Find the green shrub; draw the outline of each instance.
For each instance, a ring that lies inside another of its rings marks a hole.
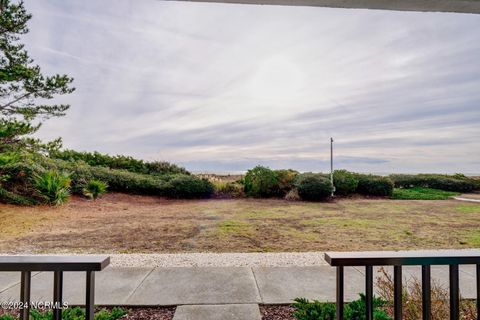
[[[316,300],[310,302],[309,300],[302,298],[297,298],[292,306],[295,308],[293,315],[297,320],[336,320],[336,309],[334,303],[322,303]]]
[[[266,167],[258,166],[250,170],[248,170],[244,178],[244,188],[245,192],[248,196],[257,197],[270,197],[277,196],[279,191],[278,184],[278,178],[276,172]]]
[[[29,197],[27,197],[23,196],[19,194],[14,193],[0,187],[0,202],[10,204],[27,206],[36,204],[39,202],[34,199]]]
[[[21,205],[32,205],[43,201],[44,197],[40,197],[33,184],[33,175],[45,170],[40,166],[38,161],[27,155],[19,154],[12,154],[0,153],[0,202]]]
[[[475,179],[466,177],[466,176],[460,174],[450,175],[428,174],[408,175],[402,174],[389,175],[397,188],[406,188],[419,187],[436,189],[457,192],[471,192],[479,189],[478,183]]]
[[[171,163],[162,161],[155,161],[153,162],[145,162],[145,168],[147,169],[147,173],[150,174],[156,174],[160,175],[169,174],[181,174],[190,175],[190,171],[189,173],[185,168],[183,168]]]
[[[357,174],[358,182],[357,192],[362,194],[374,196],[390,196],[393,194],[393,190],[394,186],[392,181],[387,177],[377,176],[373,175]]]
[[[83,194],[87,197],[91,199],[95,200],[101,195],[106,193],[108,185],[104,182],[99,180],[90,180],[86,185],[83,190]]]
[[[166,174],[191,174],[186,170],[176,165],[166,162],[155,161],[153,162],[147,162],[128,156],[119,155],[113,156],[96,152],[80,152],[72,150],[65,150],[61,151],[55,151],[51,152],[50,156],[55,159],[58,159],[70,162],[84,162],[91,166],[100,166],[115,169],[125,170],[130,172],[144,174],[157,174],[161,175]]]
[[[214,185],[214,193],[217,198],[241,198],[245,197],[244,188],[244,187],[241,183],[235,182],[216,182],[212,185]]]
[[[361,320],[366,319],[366,303],[365,299],[366,299],[364,294],[360,294],[360,299],[348,303],[344,311],[344,318],[347,320]],[[386,301],[376,297],[373,297],[373,320],[392,320],[388,315],[385,310],[381,309],[386,305]]]
[[[297,320],[336,320],[336,307],[334,303],[324,303],[314,300],[313,302],[303,298],[297,298],[292,306],[295,308],[293,315]],[[344,320],[366,320],[365,296],[361,293],[360,298],[345,305],[344,308]],[[387,302],[380,298],[374,297],[373,302],[373,320],[393,320],[388,314],[385,309]]]
[[[304,200],[312,201],[316,201],[323,200],[331,196],[332,188],[330,180],[319,174],[309,173],[305,173],[298,176],[295,183],[299,196]]]
[[[444,200],[449,199],[454,196],[459,195],[459,193],[455,192],[441,190],[428,188],[418,187],[411,188],[395,188],[393,192],[392,198],[402,200]]]
[[[82,194],[89,181],[94,180],[100,180],[107,184],[110,191],[146,195],[165,195],[166,185],[166,181],[160,176],[141,174],[131,172],[123,170],[110,169],[105,167],[91,166],[85,164],[73,163],[62,161],[56,161],[56,168],[70,172],[72,183],[72,192],[78,194]]]
[[[294,188],[295,179],[299,173],[299,172],[296,171],[291,169],[284,169],[280,170],[276,170],[274,171],[277,177],[278,184],[277,185],[277,191],[279,196],[284,197],[288,192]]]
[[[344,195],[349,195],[355,193],[357,189],[359,181],[355,174],[344,170],[334,170],[333,177],[335,189],[335,194]]]
[[[48,203],[52,205],[59,205],[63,204],[69,200],[70,194],[70,186],[71,180],[68,174],[61,172],[53,170],[48,170],[41,173],[34,174],[34,184],[37,191],[45,200]]]
[[[128,312],[121,308],[115,307],[110,310],[103,309],[95,313],[94,320],[116,320],[120,319],[125,316]],[[78,307],[73,308],[69,308],[62,310],[62,319],[67,320],[85,320],[85,309]],[[31,309],[30,313],[32,320],[49,320],[53,319],[53,311],[49,310],[45,312],[41,312],[35,309]],[[0,316],[0,320],[13,319],[9,318],[4,319]]]
[[[197,198],[207,198],[211,196],[214,190],[214,188],[211,182],[205,179],[201,179],[190,175],[178,175],[172,179],[168,182],[167,195],[173,198],[190,199]]]

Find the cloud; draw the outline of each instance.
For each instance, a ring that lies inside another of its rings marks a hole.
[[[28,2],[27,7],[34,14],[29,33],[24,39],[33,58],[49,73],[67,73],[75,78],[76,93],[58,100],[73,105],[67,116],[47,122],[38,135],[45,139],[62,136],[68,148],[131,155],[147,159],[159,159],[177,162],[192,170],[207,171],[242,171],[256,164],[310,171],[329,169],[329,137],[335,137],[335,166],[360,171],[391,172],[480,172],[480,62],[480,16],[476,15],[242,5],[127,0],[81,1],[44,0]]]

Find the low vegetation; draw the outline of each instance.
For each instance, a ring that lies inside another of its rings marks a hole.
[[[93,179],[93,180],[88,181],[86,185],[83,190],[83,194],[87,197],[91,199],[95,200],[101,195],[106,193],[108,186],[105,182],[98,180]]]
[[[336,305],[333,303],[324,303],[314,300],[313,302],[303,298],[297,298],[292,306],[295,308],[293,315],[297,320],[332,320],[336,319]],[[344,305],[344,320],[355,320],[366,319],[365,297],[362,293],[358,299]],[[390,317],[384,309],[384,308],[388,301],[374,297],[373,302],[373,320],[391,320],[394,319]]]
[[[128,312],[122,308],[115,307],[110,310],[103,309],[95,313],[94,320],[117,320],[123,318]],[[62,310],[62,319],[67,320],[85,320],[85,309],[78,307],[73,307]],[[53,312],[50,310],[42,312],[36,309],[32,309],[30,312],[30,316],[32,320],[49,320],[53,319]],[[0,320],[18,320],[19,318],[15,316],[9,314],[0,315]]]
[[[173,172],[165,173],[146,174],[133,172],[123,169],[115,169],[103,166],[95,166],[89,165],[82,161],[70,161],[55,159],[39,153],[0,153],[0,202],[23,205],[27,205],[44,203],[54,205],[59,205],[65,203],[71,194],[81,195],[95,199],[100,195],[106,192],[107,188],[111,191],[176,198],[209,198],[213,192],[213,186],[211,182],[186,173],[179,173],[175,166]]]
[[[91,166],[99,166],[112,169],[120,169],[135,173],[146,174],[164,175],[165,174],[180,174],[191,175],[187,170],[172,163],[159,161],[148,162],[128,156],[120,155],[112,156],[96,152],[80,152],[73,150],[54,150],[50,152],[50,157],[54,159],[59,159],[64,161],[77,163],[81,162]]]
[[[389,175],[389,178],[393,181],[396,188],[406,188],[419,187],[437,189],[446,191],[461,192],[471,192],[476,190],[480,190],[480,180],[476,179],[470,178],[462,174],[449,175],[429,174],[408,175],[402,174]]]
[[[393,192],[392,198],[402,200],[446,200],[451,198],[460,194],[461,193],[435,189],[420,187],[413,187],[411,188],[395,188]]]
[[[394,298],[394,284],[392,275],[383,268],[380,268],[380,274],[376,280],[376,288],[379,296],[373,298],[373,320],[394,320],[394,314],[393,302]],[[294,308],[292,316],[297,320],[332,320],[336,319],[336,305],[333,303],[324,303],[317,301],[310,301],[299,297],[292,306]],[[422,318],[422,289],[421,280],[415,277],[413,277],[407,280],[407,285],[403,289],[402,300],[403,320],[417,320]],[[431,311],[430,315],[432,320],[442,320],[447,319],[450,313],[450,298],[448,289],[436,282],[432,280],[431,289]],[[344,305],[344,320],[355,320],[366,319],[365,299],[365,295],[360,295],[360,298]],[[477,319],[475,302],[460,298],[460,319],[471,320]]]
[[[295,182],[295,184],[298,194],[303,200],[312,201],[316,201],[323,200],[331,196],[333,189],[332,185],[330,180],[319,174],[307,173],[299,175]]]

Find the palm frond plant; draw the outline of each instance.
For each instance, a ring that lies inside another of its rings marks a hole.
[[[67,202],[70,196],[70,188],[71,180],[69,174],[53,170],[48,170],[41,173],[36,173],[33,178],[35,188],[39,195],[44,198],[47,203],[51,205],[61,205]]]
[[[91,199],[95,200],[101,195],[106,193],[108,186],[105,182],[98,180],[90,180],[83,189],[83,194],[87,197]]]

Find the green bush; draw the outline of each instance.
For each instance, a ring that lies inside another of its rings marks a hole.
[[[295,180],[299,172],[291,169],[283,169],[281,170],[275,170],[274,173],[276,174],[278,183],[277,186],[277,190],[278,196],[284,197],[289,191],[291,191],[294,187]]]
[[[190,172],[183,168],[171,163],[162,161],[155,161],[153,162],[145,162],[145,168],[147,169],[147,173],[150,174],[156,174],[160,175],[169,174],[181,174],[190,175]]]
[[[357,189],[359,181],[355,174],[344,170],[335,170],[333,174],[333,178],[335,189],[335,194],[342,195],[346,196],[355,193]]]
[[[475,179],[467,177],[461,174],[450,175],[428,174],[408,175],[402,174],[389,175],[397,188],[406,188],[419,187],[436,189],[457,192],[471,192],[479,189],[479,184]]]
[[[70,194],[70,186],[71,180],[68,174],[61,172],[53,170],[48,170],[41,173],[34,174],[34,184],[37,191],[45,200],[48,203],[52,205],[59,205],[63,204],[69,200]]]
[[[165,195],[167,184],[164,178],[159,176],[140,174],[122,170],[111,169],[104,167],[89,166],[85,164],[73,163],[62,161],[56,161],[56,167],[69,172],[72,180],[72,192],[78,194],[82,194],[89,181],[94,180],[104,181],[107,184],[110,191],[146,195]]]
[[[336,320],[336,307],[334,303],[324,303],[314,300],[313,302],[303,298],[297,298],[292,306],[295,308],[293,315],[297,320]],[[346,304],[344,307],[344,320],[366,320],[365,297],[362,293],[359,299]],[[392,320],[384,309],[386,302],[380,298],[374,297],[373,302],[373,320]]]
[[[330,180],[326,178],[320,174],[309,173],[305,173],[298,176],[295,183],[299,196],[304,200],[312,201],[316,201],[323,200],[331,196],[332,188]]]
[[[361,320],[366,319],[366,303],[365,299],[366,299],[364,294],[360,294],[360,298],[347,304],[344,311],[344,318],[347,320]],[[385,310],[381,309],[386,305],[386,301],[376,297],[373,297],[373,320],[392,320],[388,315]]]
[[[27,154],[11,153],[0,153],[0,202],[21,205],[32,205],[44,201],[44,198],[39,195],[33,183],[33,176],[46,170],[40,165],[41,162]]]
[[[157,174],[161,175],[166,174],[191,174],[186,170],[176,165],[166,162],[161,162],[157,161],[151,162],[147,162],[128,156],[119,155],[113,156],[96,152],[80,152],[72,150],[64,150],[62,151],[55,151],[51,152],[50,156],[55,159],[58,159],[70,162],[84,162],[91,166],[100,166],[112,169],[120,169],[135,173],[146,174]]]
[[[103,309],[95,313],[94,320],[117,320],[123,318],[128,312],[121,308],[115,307],[110,310]],[[62,319],[67,320],[85,320],[85,309],[78,307],[73,308],[69,308],[62,310]],[[41,312],[35,309],[30,310],[31,320],[49,320],[53,319],[53,311],[49,310],[45,312]],[[9,319],[7,314],[6,316],[0,316],[0,320],[8,320],[17,319],[10,316]]]
[[[0,202],[10,204],[26,206],[33,205],[39,203],[35,199],[11,192],[1,187],[0,188]]]
[[[334,303],[322,303],[316,300],[310,302],[309,300],[302,298],[297,298],[292,305],[295,309],[293,316],[298,320],[336,320],[336,309]]]
[[[244,178],[244,188],[245,192],[248,196],[257,197],[270,197],[277,196],[279,191],[278,184],[278,178],[276,172],[266,167],[258,166],[250,170],[248,170]]]
[[[91,199],[95,200],[101,195],[106,193],[108,185],[104,182],[99,180],[94,180],[94,179],[89,181],[86,185],[83,190],[83,194],[87,197]]]
[[[358,182],[357,192],[363,194],[373,196],[392,196],[394,186],[392,181],[387,177],[377,176],[373,175],[357,174]]]
[[[459,195],[459,193],[455,192],[441,190],[428,188],[418,187],[411,188],[395,188],[393,192],[392,198],[402,200],[445,200],[449,199],[454,196]]]
[[[201,179],[190,175],[179,175],[171,179],[168,183],[167,194],[169,197],[183,199],[203,198],[207,198],[211,196],[214,190],[214,188],[211,182],[205,179]]]

